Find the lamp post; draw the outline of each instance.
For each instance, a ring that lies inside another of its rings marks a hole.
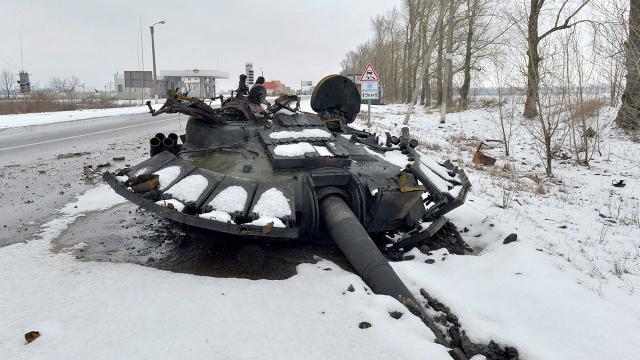
[[[156,60],[155,54],[154,31],[154,26],[160,24],[164,24],[166,23],[165,19],[155,23],[150,26],[151,38],[152,48],[153,70],[153,91],[156,105],[158,101],[157,84]],[[144,82],[144,75],[143,77],[143,84]]]

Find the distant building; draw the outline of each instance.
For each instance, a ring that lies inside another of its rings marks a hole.
[[[283,93],[285,93],[285,84],[277,80],[271,80],[273,81],[268,81],[264,83],[264,86],[267,92],[267,95],[272,96],[278,96]]]
[[[245,75],[247,76],[246,83],[246,84],[250,86],[254,84],[254,76],[253,63],[246,63],[245,66]]]
[[[206,70],[195,69],[191,70],[160,70],[158,73],[158,96],[165,97],[168,91],[177,89],[181,92],[193,97],[208,98],[216,96],[216,79],[228,79],[228,73],[216,70]],[[142,97],[149,98],[153,98],[153,79],[151,71],[126,71],[115,73],[114,78],[116,96],[121,99],[139,99]]]
[[[342,75],[350,79],[351,80],[360,88],[361,81],[360,80],[362,76],[362,73],[343,73],[340,75]]]
[[[301,84],[300,95],[308,95],[312,93],[313,89],[313,82],[311,81],[301,81]]]

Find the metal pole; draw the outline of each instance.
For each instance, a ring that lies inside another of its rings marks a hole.
[[[142,26],[141,15],[139,18],[140,45],[141,60],[142,70],[142,90],[141,101],[141,105],[144,105],[145,90],[144,77],[144,72],[145,68],[144,63],[144,56],[143,35]]]
[[[368,121],[367,123],[370,130],[371,127],[371,99],[369,99],[368,102]]]
[[[444,74],[445,72],[446,79],[443,83],[443,96],[441,105],[440,118],[440,123],[445,123],[446,113],[447,113],[449,93],[448,81],[449,77],[450,79],[451,59],[445,59],[445,69]],[[448,53],[447,56],[451,56]]]
[[[151,35],[152,49],[153,71],[153,85],[154,103],[158,104],[157,83],[156,61],[155,51],[154,32],[154,26],[153,24],[150,28]]]

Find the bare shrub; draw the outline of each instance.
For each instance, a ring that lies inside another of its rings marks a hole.
[[[88,109],[123,107],[126,106],[118,103],[115,98],[106,96],[87,97],[79,101],[70,102],[63,98],[51,93],[43,92],[31,92],[28,96],[21,98],[15,98],[8,100],[0,100],[0,114],[15,114],[41,112],[49,112]]]

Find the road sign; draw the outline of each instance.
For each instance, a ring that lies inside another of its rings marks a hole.
[[[363,90],[362,92],[361,90],[361,99],[366,100],[375,100],[379,99],[379,94],[378,90],[368,91]]]
[[[362,75],[360,80],[362,81],[360,82],[375,81],[380,81],[380,78],[377,73],[374,69],[372,65],[369,62],[365,68],[365,70]]]
[[[369,62],[366,67],[360,78],[361,88],[361,100],[375,100],[379,99],[379,86],[378,86],[380,78],[375,70]]]
[[[376,81],[369,81],[367,82],[363,82],[361,86],[362,86],[363,91],[369,91],[378,90],[378,82]]]

